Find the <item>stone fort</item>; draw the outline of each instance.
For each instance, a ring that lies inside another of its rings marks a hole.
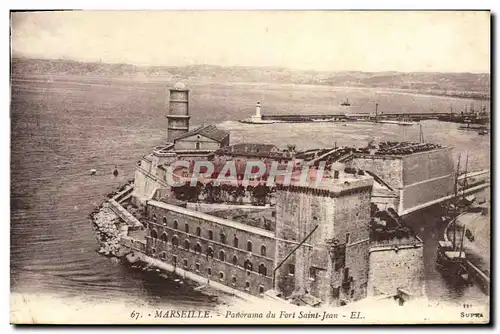
[[[189,91],[183,84],[176,84],[169,92],[167,143],[156,147],[138,161],[128,205],[132,206],[139,222],[121,237],[121,244],[143,261],[198,282],[236,295],[278,299],[300,305],[342,305],[376,295],[394,296],[402,291],[411,296],[420,296],[424,293],[422,241],[404,224],[398,213],[433,200],[412,195],[421,187],[431,187],[431,182],[438,182],[444,194],[449,190],[447,149],[431,144],[405,143],[398,145],[391,143],[369,146],[363,150],[341,147],[299,152],[292,145],[280,150],[277,146],[252,143],[230,143],[230,134],[211,124],[189,129]],[[198,185],[174,190],[167,182],[168,166],[178,160],[224,161],[233,159],[244,165],[249,160],[293,162],[314,166],[321,162],[327,163],[326,180],[318,185],[313,177],[306,185],[289,185],[278,182],[274,188],[264,187],[260,178],[246,187],[215,186],[209,178]],[[440,170],[431,162],[413,179],[404,170],[403,166],[418,163],[424,157],[435,156],[446,163]]]

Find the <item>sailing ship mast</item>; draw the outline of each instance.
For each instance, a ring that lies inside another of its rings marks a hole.
[[[460,171],[460,166],[461,154],[459,154],[458,158],[456,174],[455,179],[454,192],[454,196],[453,203],[456,208],[457,203],[456,200],[458,196],[458,178]],[[455,251],[456,245],[456,216],[455,218],[454,216],[452,225],[453,231],[453,248]]]
[[[463,251],[463,247],[465,234],[465,227],[464,225],[462,229],[461,244],[459,250],[459,256],[461,257]]]
[[[424,143],[424,136],[422,128],[422,124],[418,124],[420,125],[419,141],[420,143]]]
[[[467,151],[465,166],[464,175],[464,179],[462,189],[462,198],[466,197],[465,196],[465,191],[467,184],[467,178],[468,160],[468,153]]]

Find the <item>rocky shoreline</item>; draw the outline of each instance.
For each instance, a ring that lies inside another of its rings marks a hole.
[[[97,208],[91,212],[90,217],[92,224],[92,228],[100,245],[100,248],[97,252],[102,255],[122,258],[127,253],[120,244],[120,238],[127,235],[127,229],[128,227],[109,206],[106,200]],[[112,198],[117,194],[124,190],[126,186],[130,184],[130,181],[118,189],[106,195],[107,198]]]

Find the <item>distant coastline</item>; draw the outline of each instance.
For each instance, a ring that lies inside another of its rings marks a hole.
[[[476,73],[430,73],[423,72],[413,73],[391,72],[336,72],[291,70],[282,68],[252,67],[235,66],[227,67],[204,65],[180,66],[153,66],[149,67],[126,64],[90,63],[68,60],[58,60],[19,58],[13,57],[11,71],[13,78],[25,76],[34,77],[44,77],[51,76],[58,77],[69,76],[73,77],[106,78],[116,80],[122,79],[144,81],[163,81],[167,82],[186,81],[192,81],[218,83],[239,83],[243,82],[251,84],[265,83],[274,84],[312,85],[364,89],[379,89],[402,93],[482,100],[490,100],[490,74]]]

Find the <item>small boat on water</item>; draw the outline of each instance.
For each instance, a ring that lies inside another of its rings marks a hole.
[[[462,249],[457,251],[453,246],[453,243],[450,241],[438,241],[438,247],[436,265],[438,269],[445,275],[450,277],[463,283],[469,284],[470,283],[467,269],[465,265],[466,257],[465,253]]]
[[[468,131],[473,131],[484,132],[486,133],[479,133],[482,134],[487,134],[487,127],[484,125],[479,125],[471,123],[467,123],[467,125],[462,125],[458,127],[459,130]]]
[[[351,106],[351,103],[350,105],[349,101],[347,97],[345,101],[341,103],[341,106]]]
[[[488,134],[488,130],[484,129],[480,130],[478,132],[479,135],[486,135]]]

